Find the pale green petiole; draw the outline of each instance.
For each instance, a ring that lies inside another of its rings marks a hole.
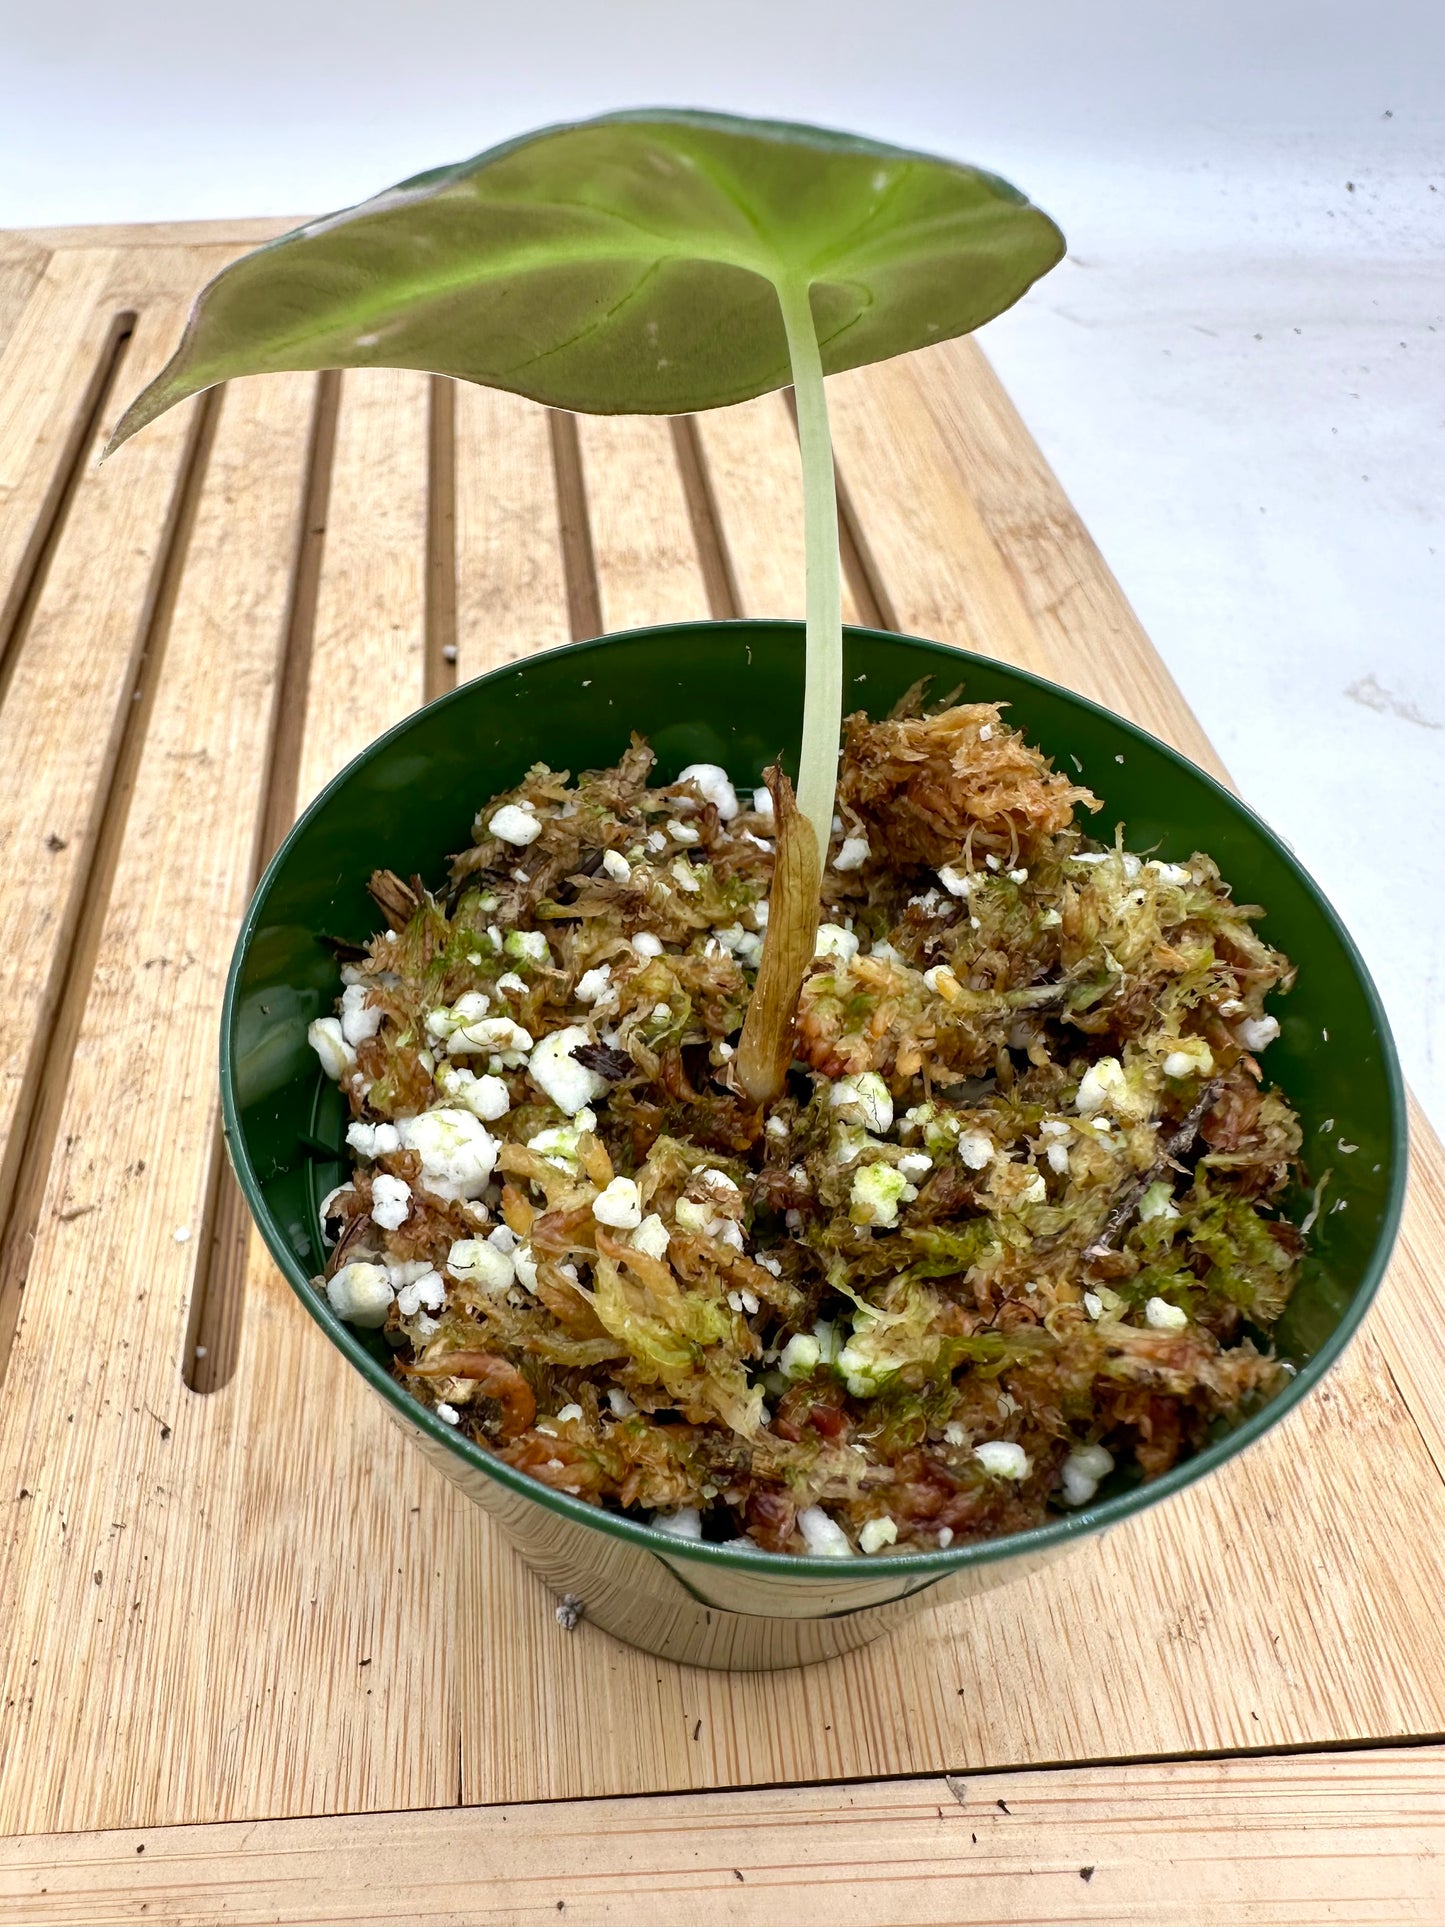
[[[838,749],[842,718],[843,660],[841,626],[841,578],[835,478],[822,366],[807,283],[778,283],[796,399],[804,500],[806,576],[805,703],[797,795],[799,809],[812,825],[818,840],[820,863],[826,863],[836,790]]]

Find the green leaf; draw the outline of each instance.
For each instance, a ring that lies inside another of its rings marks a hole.
[[[226,379],[257,372],[379,365],[418,368],[514,391],[564,409],[601,413],[675,413],[741,402],[791,380],[783,304],[813,316],[824,373],[839,372],[971,331],[1010,305],[1064,253],[1059,230],[1010,185],[974,168],[825,130],[696,112],[642,109],[534,132],[460,164],[419,175],[352,209],[315,221],[231,264],[202,291],[175,356],[122,418],[112,449],[179,400]]]

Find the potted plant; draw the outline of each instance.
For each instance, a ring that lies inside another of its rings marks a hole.
[[[683,412],[746,399],[791,381],[797,404],[808,555],[805,649],[790,624],[703,624],[582,644],[478,679],[390,732],[315,801],[266,873],[236,949],[222,1033],[227,1140],[253,1213],[302,1300],[445,1470],[495,1513],[573,1609],[660,1653],[735,1667],[795,1663],[860,1643],[936,1582],[985,1586],[1203,1473],[1267,1427],[1322,1373],[1359,1318],[1387,1255],[1399,1206],[1400,1082],[1380,1008],[1347,935],[1285,849],[1211,779],[1117,719],[1016,671],[907,638],[844,631],[824,375],[969,331],[1011,303],[1063,253],[1055,226],[1006,184],[970,168],[816,129],[653,111],[544,130],[285,236],[228,268],[202,294],[177,355],[122,420],[117,443],[185,395],[244,372],[382,364],[424,368],[593,412]],[[1184,1420],[1190,1455],[1113,1462],[1098,1413],[1067,1375],[1084,1355],[1158,1404],[1135,1428]],[[1108,1011],[1143,993],[1091,924],[1107,913],[1151,925],[1171,1001],[1168,1023],[1111,1050]],[[1325,1215],[1287,1190],[1316,1108],[1358,1147]],[[816,1027],[830,1011],[905,1009],[922,1028],[865,1069]],[[1284,1095],[1250,1103],[1287,949],[1309,973],[1278,1046]],[[1070,756],[1088,770],[1137,848],[1084,848],[1073,806],[1098,800],[1055,774]],[[834,823],[845,677],[866,686],[873,723],[850,724],[841,833]],[[972,704],[930,716],[911,685],[963,672]],[[1270,944],[1257,940],[1201,850],[1270,910]],[[928,1476],[941,1494],[899,1520],[867,1495]],[[824,1464],[846,1522],[787,1497]],[[990,987],[984,943],[1029,962],[1014,990]],[[1314,1048],[1320,1030],[1356,1068],[1347,1093]],[[825,1293],[851,1306],[851,1338],[812,1318]],[[660,780],[624,757],[630,728],[653,742]],[[392,1056],[357,1069],[357,1047],[383,1029]],[[462,850],[444,897],[416,884]],[[703,1103],[687,1077],[702,1048],[714,1091]],[[728,782],[767,775],[749,813]],[[796,793],[775,751],[799,740]],[[341,1019],[336,949],[351,946]],[[570,787],[557,770],[608,772]]]

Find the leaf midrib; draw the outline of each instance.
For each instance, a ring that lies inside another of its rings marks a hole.
[[[634,242],[619,234],[593,247],[569,246],[566,265],[651,265],[666,262],[707,262],[752,274],[778,290],[800,286],[810,289],[826,275],[833,262],[857,245],[848,237],[838,237],[805,267],[795,267],[778,256],[769,257],[758,251],[710,244],[705,240],[674,242],[640,229]],[[335,312],[323,328],[312,326],[275,341],[274,352],[279,355],[329,334],[354,330],[366,331],[386,321],[397,309],[483,284],[557,268],[554,246],[534,243],[470,264],[457,272],[425,277],[389,287],[384,301],[361,302]],[[905,231],[915,242],[933,228],[946,229],[957,216],[941,215],[919,223]]]

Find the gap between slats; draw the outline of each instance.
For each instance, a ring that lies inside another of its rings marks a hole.
[[[454,380],[434,375],[429,381],[427,528],[424,694],[428,702],[456,687],[457,679],[457,580],[456,389]]]
[[[559,527],[567,597],[570,633],[574,642],[599,636],[602,628],[601,600],[576,416],[556,409],[548,411]]]
[[[309,445],[303,499],[263,797],[262,825],[252,869],[252,889],[293,824],[296,813],[315,645],[318,599],[332,494],[342,377],[338,370],[319,376]],[[225,1385],[235,1372],[244,1318],[250,1220],[218,1126],[211,1156],[200,1248],[182,1364],[182,1377],[190,1390],[205,1395]],[[423,700],[432,700],[456,685],[456,432],[455,383],[433,376],[428,383]]]
[[[293,824],[334,453],[341,376],[331,370],[318,378],[305,490],[252,886]],[[250,1222],[218,1128],[212,1155],[182,1369],[188,1388],[207,1394],[226,1384],[234,1373],[242,1329]],[[424,696],[429,701],[457,686],[457,474],[456,383],[433,375],[428,392]],[[602,631],[601,595],[576,417],[562,410],[547,411],[570,634],[574,640],[591,639]],[[735,618],[743,612],[735,572],[695,416],[672,417],[670,430],[710,613],[715,620]],[[897,627],[841,476],[838,483],[842,564],[859,610],[872,627]]]
[[[900,626],[837,459],[835,450],[835,485],[838,509],[840,561],[844,578],[853,596],[863,627],[899,632]],[[784,393],[796,434],[797,410],[794,390],[789,386]]]
[[[14,1125],[15,1142],[21,1146],[0,1243],[0,1383],[8,1364],[73,1056],[88,994],[135,781],[164,656],[166,637],[224,391],[216,387],[197,399],[136,634],[132,672],[124,682],[117,754],[109,775],[93,848],[79,891],[80,912],[72,940],[62,963],[54,1019],[30,1061]],[[89,432],[70,461],[74,474],[54,498],[60,511],[68,504],[118,366],[124,336],[117,331],[89,399]],[[48,560],[59,534],[58,524],[40,559]]]
[[[341,387],[341,375],[333,369],[317,376],[297,535],[251,881],[253,888],[294,821],[309,687],[315,619],[329,505]],[[183,1380],[192,1391],[208,1394],[228,1382],[235,1368],[242,1325],[250,1223],[248,1211],[227,1157],[219,1122],[213,1146],[182,1367]]]
[[[45,582],[49,566],[58,545],[90,450],[133,334],[137,316],[133,310],[116,313],[97,359],[57,464],[0,617],[0,702],[8,690],[15,664]]]
[[[732,561],[723,532],[722,522],[695,416],[685,415],[670,418],[671,433],[711,616],[716,620],[734,619],[742,615],[742,602]]]
[[[840,472],[836,483],[839,514],[839,543],[843,572],[855,599],[863,626],[898,633],[900,624],[887,593],[882,574],[872,553],[845,480]]]
[[[602,634],[601,594],[576,417],[561,410],[548,410],[571,635],[576,641]],[[743,605],[703,441],[694,414],[670,417],[672,440],[710,614],[715,621],[741,617]],[[836,476],[841,567],[863,626],[898,632],[900,625],[841,470]],[[791,387],[784,392],[795,427],[797,416]]]

